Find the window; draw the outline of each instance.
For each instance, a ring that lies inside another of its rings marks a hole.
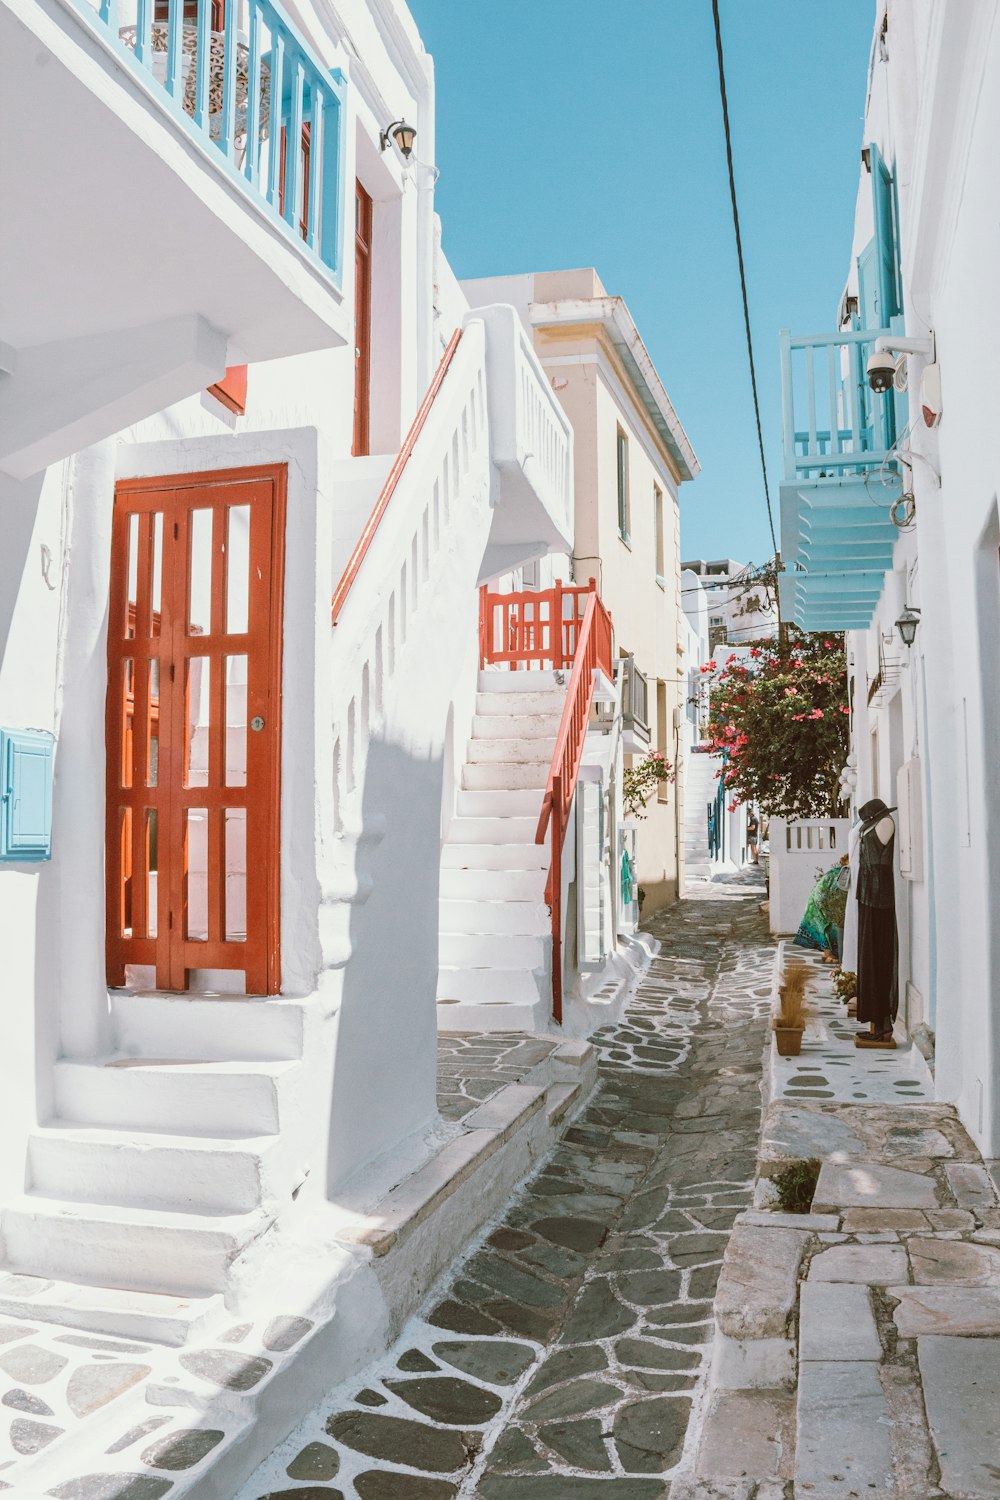
[[[663,495],[659,487],[654,485],[653,497],[654,503],[655,549],[655,569],[657,581],[664,581],[665,560],[664,535]]]
[[[629,476],[628,467],[628,440],[622,429],[617,429],[617,477],[618,521],[619,535],[625,542],[630,542]]]
[[[541,586],[540,579],[541,566],[540,559],[535,559],[523,565],[521,572],[521,590],[539,590]]]

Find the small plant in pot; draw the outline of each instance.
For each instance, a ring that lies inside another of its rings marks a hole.
[[[800,963],[786,967],[779,989],[779,1010],[772,1022],[779,1056],[799,1056],[806,1017],[805,990],[808,968]]]

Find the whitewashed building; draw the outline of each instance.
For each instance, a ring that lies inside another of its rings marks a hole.
[[[873,795],[898,806],[897,908],[902,1018],[935,1062],[937,1096],[954,1103],[984,1156],[1000,1156],[1000,1047],[995,950],[1000,930],[1000,785],[996,752],[1000,723],[996,644],[1000,627],[1000,521],[997,510],[998,462],[994,435],[1000,302],[995,271],[1000,198],[995,146],[1000,122],[1000,20],[995,0],[959,5],[878,0],[866,91],[857,208],[846,285],[825,336],[783,334],[784,474],[782,489],[782,600],[787,616],[806,628],[847,630],[857,806]],[[881,360],[888,391],[874,392],[867,370],[873,355]]]
[[[384,1344],[462,1242],[509,1193],[589,1080],[586,1046],[559,1045],[562,995],[576,995],[580,971],[623,977],[607,828],[621,712],[607,611],[585,582],[567,608],[543,589],[549,624],[519,637],[535,672],[513,672],[509,612],[499,633],[481,586],[574,546],[572,429],[511,306],[470,308],[443,255],[434,210],[434,71],[403,0],[352,0],[336,5],[143,0],[137,5],[1,0],[0,47],[8,67],[0,131],[24,148],[5,155],[0,368],[0,935],[9,997],[0,1074],[0,1308],[6,1315],[177,1346],[209,1338],[236,1314],[293,1313],[302,1349],[270,1354],[260,1391],[227,1409],[203,1493],[229,1494],[309,1401]],[[437,1015],[455,1005],[472,1027],[556,1031],[557,1058],[510,1115],[458,1139],[442,1137],[435,1103]],[[81,1473],[64,1439],[39,1458],[23,1483],[39,1489]],[[45,76],[46,129],[25,131]]]
[[[755,579],[752,567],[730,558],[718,560],[699,559],[682,562],[681,569],[701,580],[707,605],[709,639],[711,650],[721,645],[742,645],[758,639],[775,638],[778,631],[778,619],[776,601],[765,583]]]

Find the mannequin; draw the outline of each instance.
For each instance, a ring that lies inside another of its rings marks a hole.
[[[891,809],[880,799],[873,799],[859,808],[861,820],[858,842],[857,917],[857,1012],[859,1021],[868,1022],[868,1029],[856,1035],[855,1046],[863,1048],[894,1048],[893,1025],[898,1008],[897,941],[893,864],[895,828]]]

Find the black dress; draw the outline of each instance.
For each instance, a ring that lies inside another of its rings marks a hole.
[[[883,1034],[890,1030],[898,1009],[898,962],[893,867],[894,833],[886,845],[878,838],[875,822],[862,836],[859,846],[857,1020],[874,1025],[875,1034]]]

